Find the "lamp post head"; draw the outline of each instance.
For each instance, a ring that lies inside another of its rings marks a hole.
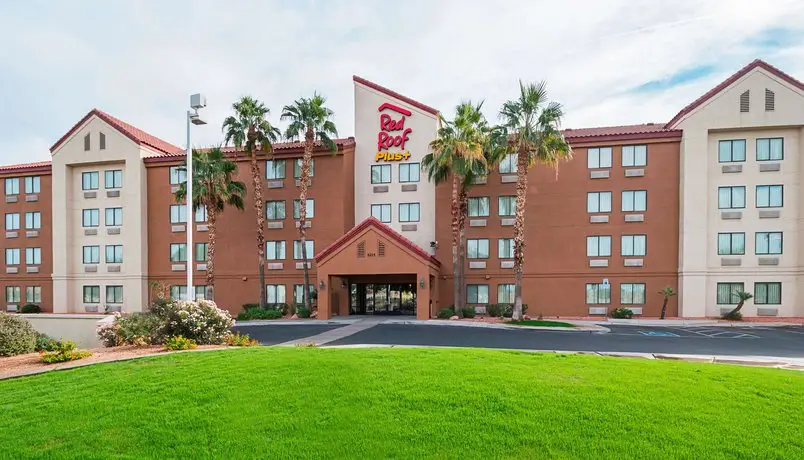
[[[207,104],[205,95],[201,94],[202,93],[199,93],[191,95],[190,100],[190,107],[196,110],[206,107]]]

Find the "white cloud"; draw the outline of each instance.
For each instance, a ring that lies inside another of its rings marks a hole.
[[[250,93],[267,103],[277,124],[281,107],[317,89],[328,97],[342,136],[354,133],[352,75],[357,74],[449,113],[460,99],[486,99],[487,116],[496,121],[496,110],[506,98],[516,97],[517,79],[548,81],[551,96],[567,107],[566,125],[576,127],[664,121],[730,73],[758,56],[804,79],[804,43],[792,43],[784,49],[762,49],[744,44],[748,38],[774,27],[803,31],[804,6],[793,0],[652,1],[634,2],[623,0],[536,2],[529,0],[498,2],[464,0],[414,1],[309,0],[302,2],[161,2],[157,1],[86,3],[81,7],[65,3],[5,2],[0,7],[0,99],[5,104],[0,115],[0,163],[11,163],[48,158],[47,148],[92,107],[98,107],[153,134],[180,145],[184,142],[183,115],[190,92],[205,91],[210,104],[204,113],[210,124],[194,130],[195,145],[221,142],[220,124],[236,97]],[[662,80],[685,68],[711,64],[718,70],[705,78],[656,94],[631,94],[626,91],[653,80]]]

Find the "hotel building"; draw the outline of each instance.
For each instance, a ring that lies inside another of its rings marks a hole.
[[[575,159],[561,165],[560,175],[540,166],[530,171],[527,211],[524,301],[531,315],[604,316],[622,305],[643,316],[658,316],[663,301],[660,290],[669,285],[680,293],[669,301],[668,316],[713,317],[735,305],[734,290],[741,288],[756,295],[742,311],[748,316],[804,316],[804,245],[798,245],[803,213],[801,143],[804,126],[804,84],[762,61],[754,61],[684,108],[667,123],[564,130]],[[180,167],[184,154],[182,148],[155,137],[99,110],[92,110],[52,145],[52,161],[0,167],[6,194],[0,204],[5,219],[4,266],[0,269],[1,309],[13,311],[30,302],[49,312],[142,311],[152,296],[151,282],[167,282],[174,297],[186,296],[185,271],[188,263],[194,271],[196,296],[205,296],[207,222],[204,210],[190,211],[172,195],[185,177]],[[428,318],[453,302],[449,183],[434,185],[419,165],[438,129],[438,110],[355,76],[355,136],[337,140],[337,153],[318,147],[314,153],[307,208],[311,287],[316,288],[320,319],[336,315],[396,313]],[[516,163],[510,157],[471,187],[467,230],[466,299],[473,306],[513,302],[513,230]],[[303,272],[298,232],[298,182],[302,143],[275,144],[273,155],[260,157],[266,214],[266,291],[270,303],[301,303]],[[215,301],[234,313],[259,299],[253,206],[254,195],[246,195],[244,211],[227,208],[219,221]],[[239,179],[250,185],[248,158],[233,148],[224,149],[238,165]],[[195,248],[184,245],[187,226],[194,232]]]

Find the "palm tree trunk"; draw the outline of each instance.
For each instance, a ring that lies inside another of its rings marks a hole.
[[[744,305],[745,301],[744,300],[740,300],[734,309],[729,312],[729,313],[725,316],[730,317],[738,313]]]
[[[255,198],[255,202],[254,207],[256,215],[257,233],[257,250],[259,271],[260,293],[260,306],[262,309],[266,308],[265,277],[265,261],[264,222],[265,218],[264,211],[264,203],[262,193],[262,182],[257,160],[255,144],[252,140],[251,145],[251,169]],[[252,130],[249,130],[249,137],[253,137]]]
[[[523,303],[522,296],[524,253],[526,243],[525,240],[525,208],[527,192],[527,176],[529,163],[527,152],[519,151],[517,158],[517,166],[516,203],[514,233],[514,264],[515,286],[515,300],[512,315],[512,319],[516,321],[522,320],[523,315],[522,308]]]
[[[303,301],[306,308],[311,311],[309,288],[310,284],[306,250],[306,204],[309,176],[313,145],[313,134],[311,130],[308,130],[305,137],[305,144],[301,167],[300,182],[299,223],[299,227],[302,257],[304,278]]]
[[[206,278],[207,292],[209,300],[214,300],[214,285],[215,281],[214,270],[215,245],[216,239],[216,232],[217,212],[214,207],[207,207],[208,229],[207,263]]]
[[[460,179],[457,174],[453,174],[453,184],[451,201],[452,227],[452,252],[453,266],[454,288],[454,311],[456,316],[462,307],[461,300],[459,259],[458,255],[460,242],[459,227],[459,197]]]
[[[666,296],[665,295],[662,308],[661,313],[660,319],[665,319],[666,315],[666,311],[669,298],[670,297]]]
[[[459,212],[458,216],[459,236],[459,261],[458,265],[459,269],[458,277],[459,281],[459,291],[460,305],[468,305],[465,298],[466,294],[466,279],[465,275],[466,267],[466,220],[468,212],[468,197],[467,190],[462,186],[459,196]]]

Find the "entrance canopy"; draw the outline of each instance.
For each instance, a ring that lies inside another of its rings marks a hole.
[[[316,255],[319,294],[318,299],[318,319],[328,319],[332,314],[349,315],[349,281],[370,281],[374,283],[395,283],[404,278],[414,284],[416,289],[416,316],[420,319],[429,319],[438,308],[437,279],[440,269],[440,264],[437,259],[402,235],[373,217],[369,217]]]

